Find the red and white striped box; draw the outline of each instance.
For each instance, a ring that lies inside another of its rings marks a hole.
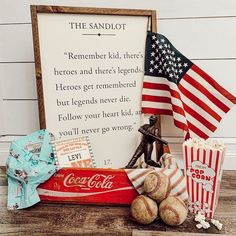
[[[225,153],[225,146],[221,144],[216,141],[208,141],[197,139],[190,139],[185,141],[183,145],[183,149],[185,164],[185,172],[187,184],[187,189],[189,197],[189,210],[195,214],[199,212],[207,217],[213,218],[214,213],[217,206],[218,201],[220,184],[222,176],[222,167],[224,159]]]

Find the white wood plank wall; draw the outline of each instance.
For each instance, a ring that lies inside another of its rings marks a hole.
[[[39,129],[38,121],[37,100],[35,80],[34,62],[30,10],[30,4],[59,5],[89,7],[125,8],[140,9],[153,9],[157,11],[158,15],[158,32],[163,34],[168,37],[173,44],[186,56],[191,59],[220,83],[224,85],[231,93],[236,94],[236,75],[235,71],[236,65],[236,0],[141,0],[137,1],[131,0],[50,0],[41,1],[39,0],[0,0],[0,136],[0,165],[4,165],[7,157],[10,142],[19,136],[24,135]],[[222,140],[228,146],[226,159],[224,166],[225,169],[236,169],[236,107],[234,107],[225,117],[213,137]],[[181,151],[182,135],[174,126],[172,118],[168,117],[163,117],[162,122],[162,131],[164,138],[168,139],[170,143],[172,153],[176,156],[181,164],[182,149]]]

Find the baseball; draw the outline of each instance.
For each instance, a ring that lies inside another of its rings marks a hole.
[[[157,217],[158,213],[158,208],[157,203],[153,200],[143,195],[140,195],[134,199],[131,205],[131,212],[132,216],[137,222],[145,225],[148,224],[152,223]]]
[[[169,195],[170,189],[170,182],[169,177],[162,173],[155,172],[148,174],[144,181],[144,190],[147,195],[151,198],[155,200],[159,203]]]
[[[159,213],[162,220],[167,224],[172,226],[176,226],[181,224],[186,220],[188,211],[186,206],[185,204],[180,198],[172,196],[168,196],[167,198],[162,201],[159,207]]]

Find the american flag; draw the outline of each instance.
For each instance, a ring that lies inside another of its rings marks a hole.
[[[178,51],[170,42],[166,37],[160,34],[148,32],[146,42],[145,71],[142,95],[142,113],[168,115],[173,116],[175,126],[183,130],[185,135],[185,139],[192,137],[198,137],[206,139],[215,131],[224,114],[228,112],[233,105],[236,104],[236,97],[227,91],[212,78]]]

